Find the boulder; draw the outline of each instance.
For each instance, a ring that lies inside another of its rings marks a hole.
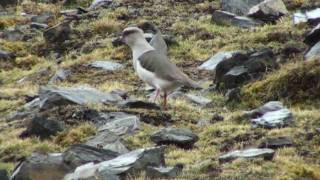
[[[138,109],[149,109],[160,110],[161,108],[156,104],[151,102],[147,102],[139,100],[127,100],[120,102],[118,105],[119,107],[124,109],[126,108],[133,109],[131,108]]]
[[[123,65],[119,63],[112,61],[95,61],[91,63],[90,62],[89,67],[90,67],[102,69],[108,71],[115,71],[120,69],[123,68]]]
[[[319,60],[320,58],[320,42],[319,42],[313,46],[305,55],[305,61]]]
[[[249,12],[250,8],[254,6],[255,5],[260,4],[258,3],[265,1],[263,0],[220,0],[221,8],[221,10],[226,11],[239,15],[245,15]]]
[[[48,24],[53,21],[55,17],[53,13],[51,12],[44,12],[39,15],[33,16],[31,19],[31,21],[35,23]]]
[[[260,149],[252,148],[253,149],[239,150],[233,151],[223,155],[219,157],[219,162],[222,163],[229,162],[234,160],[238,158],[262,158],[270,160],[273,158],[275,151],[271,149],[265,148]]]
[[[319,42],[320,42],[320,23],[315,27],[307,34],[305,38],[304,43],[309,44],[307,45],[312,46]]]
[[[89,9],[92,10],[96,9],[101,8],[101,7],[106,8],[112,4],[114,2],[111,0],[93,0],[93,1],[90,6]]]
[[[236,26],[242,28],[252,28],[263,24],[263,21],[258,20],[243,16],[238,16],[234,14],[224,11],[217,10],[213,12],[212,17],[212,21],[220,25],[225,25]]]
[[[63,22],[59,24],[57,24],[57,25],[45,30],[43,34],[43,35],[45,39],[48,43],[61,43],[70,38],[70,35],[72,31],[70,26],[69,23],[70,22]]]
[[[303,23],[308,23],[312,25],[316,25],[320,23],[320,8],[316,8],[316,9],[308,11],[302,12],[298,12],[293,15],[293,23],[296,25]]]
[[[224,60],[232,58],[237,52],[238,54],[238,51],[229,51],[227,52],[219,52],[217,53],[208,60],[202,64],[202,65],[198,67],[198,69],[203,70],[214,71],[216,68],[217,64]]]
[[[59,70],[54,74],[49,81],[49,84],[53,84],[59,82],[61,82],[67,80],[67,78],[71,76],[71,71],[69,70],[61,69]]]
[[[255,126],[267,128],[279,128],[287,126],[293,123],[294,119],[292,113],[288,109],[283,107],[282,103],[277,101],[271,101],[260,107],[251,111],[244,113],[245,117],[249,118],[253,124]]]
[[[151,135],[151,140],[158,145],[160,145],[171,144],[176,145],[182,148],[192,148],[195,142],[197,142],[199,138],[198,137],[197,135],[193,133],[190,129],[174,128],[165,128],[158,131]]]
[[[259,146],[259,148],[267,148],[276,149],[285,147],[289,147],[293,146],[293,143],[290,137],[278,137],[274,138],[268,138],[261,142]]]
[[[104,161],[105,161],[116,158],[119,154],[110,150],[100,149],[91,146],[79,144],[70,146],[63,154],[62,154],[64,162],[72,167],[77,167],[90,162],[98,163]]]
[[[63,162],[62,154],[34,154],[30,157],[29,157],[17,166],[14,171],[11,177],[12,180],[40,180],[45,178],[47,180],[52,180],[63,179],[63,178],[66,174],[72,172],[74,168],[68,165]]]
[[[132,134],[139,130],[140,124],[140,120],[137,116],[121,112],[112,112],[110,113],[105,113],[101,115],[103,119],[104,124],[100,125],[98,129],[100,133],[100,131],[108,130],[117,135],[121,135]]]
[[[151,166],[147,167],[146,172],[146,176],[152,179],[168,179],[175,178],[181,173],[183,169],[183,165],[181,164],[177,164],[176,166],[172,167],[153,167]]]
[[[149,166],[155,166],[157,167],[165,165],[163,147],[156,147],[150,148],[140,149],[121,155],[116,158],[96,164],[91,163],[78,167],[73,173],[66,176],[64,180],[70,180],[83,178],[86,179],[93,179],[102,180],[109,179],[111,180],[118,179],[129,174],[133,175],[138,173],[143,170],[144,170]]]
[[[285,5],[282,0],[265,0],[257,5],[253,6],[249,11],[247,15],[250,17],[256,18],[265,22],[274,22],[283,16],[288,14],[288,11]]]
[[[87,104],[108,103],[114,104],[122,100],[120,96],[116,94],[108,93],[101,92],[93,88],[87,87],[80,87],[82,86],[76,87],[66,88],[49,86],[45,86],[40,88],[39,92],[40,102],[41,100],[40,107],[42,109],[48,109],[55,106],[62,106],[68,104],[74,104],[83,105]]]
[[[63,131],[65,129],[65,125],[63,121],[54,120],[50,120],[44,117],[39,117],[37,116],[33,118],[29,124],[27,130],[23,132],[22,133],[20,136],[22,138],[32,136],[36,136],[40,138],[41,139],[45,139],[50,138],[50,137],[55,135],[59,132]]]

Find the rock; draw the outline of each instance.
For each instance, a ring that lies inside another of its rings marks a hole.
[[[313,46],[306,54],[305,57],[305,61],[307,61],[318,60],[320,57],[320,42],[319,42]]]
[[[236,26],[242,28],[250,28],[258,26],[263,24],[263,22],[258,20],[253,19],[248,17],[241,16],[237,16],[234,14],[224,11],[217,10],[213,12],[212,17],[212,21],[220,25],[229,25]]]
[[[152,179],[171,178],[175,178],[182,172],[183,166],[182,164],[179,164],[173,167],[156,167],[148,166],[146,170],[146,176]]]
[[[116,152],[110,151],[111,150],[99,149],[91,146],[78,144],[77,145],[73,145],[68,148],[62,155],[63,157],[63,161],[67,164],[73,167],[77,167],[90,162],[98,163],[104,161],[105,161],[116,158],[116,157],[120,155]]]
[[[121,141],[120,137],[114,133],[108,130],[104,130],[99,132],[98,133],[98,134],[88,139],[86,143],[84,144],[91,146],[104,149],[109,150],[116,152],[120,154],[124,154],[129,152],[129,151],[126,147]]]
[[[62,154],[46,154],[48,155],[40,154],[34,154],[30,157],[29,157],[24,161],[20,164],[16,168],[11,177],[11,179],[16,180],[34,180],[41,179],[45,176],[45,180],[52,180],[63,179],[64,175],[68,173],[72,172],[73,168],[63,162]]]
[[[3,180],[9,180],[8,174],[7,170],[4,169],[0,169],[0,179]]]
[[[120,89],[115,89],[113,90],[109,93],[120,95],[118,96],[123,97],[121,98],[125,100],[129,99],[128,91]]]
[[[265,1],[263,0],[220,0],[221,8],[221,10],[226,11],[239,15],[245,15],[249,12],[250,8],[254,6],[255,5],[260,4],[258,3]]]
[[[118,135],[132,134],[139,130],[140,124],[140,119],[136,116],[121,112],[111,112],[113,113],[108,113],[102,114],[102,116],[106,122],[106,123],[100,126],[98,130],[101,131],[108,130]]]
[[[252,149],[240,150],[233,151],[223,155],[219,157],[219,162],[222,163],[229,162],[234,160],[238,158],[257,158],[262,157],[265,159],[271,160],[273,158],[275,151],[271,149],[265,148],[261,149],[257,149],[253,148]]]
[[[290,125],[294,120],[292,113],[287,109],[283,107],[282,103],[277,101],[271,101],[260,107],[251,111],[244,113],[245,117],[250,118],[252,123],[255,125],[253,126],[258,126],[266,128],[278,128]]]
[[[102,7],[106,8],[112,4],[114,2],[111,0],[94,0],[91,4],[89,8],[90,9],[92,10],[97,9]]]
[[[252,7],[249,11],[247,15],[250,17],[256,18],[265,22],[274,22],[283,16],[288,14],[288,11],[285,5],[282,0],[266,0]]]
[[[270,49],[264,49],[252,54],[247,54],[239,53],[235,54],[232,58],[224,60],[219,63],[216,68],[215,77],[215,82],[219,89],[231,89],[239,87],[251,81],[259,78],[269,69],[274,69],[278,67],[275,57],[273,53]]]
[[[68,39],[69,39],[72,30],[69,24],[69,22],[62,22],[64,23],[57,24],[57,25],[45,30],[43,34],[43,35],[45,39],[48,43],[61,43]]]
[[[180,98],[185,99],[189,102],[200,106],[203,107],[212,107],[213,103],[212,100],[209,99],[202,96],[200,96],[192,94],[184,94],[184,93],[180,91],[177,91],[169,95],[169,98],[176,99]]]
[[[307,45],[312,46],[319,42],[320,42],[320,24],[319,24],[314,28],[307,34],[305,38],[304,43],[309,44]]]
[[[14,54],[0,49],[0,61],[3,60],[9,61],[10,60],[14,60],[15,59],[15,55]]]
[[[234,89],[229,89],[226,94],[225,97],[226,95],[226,100],[228,103],[233,102],[240,102],[241,100],[241,93],[240,95],[241,91],[240,88],[232,88]]]
[[[31,19],[32,22],[37,23],[44,24],[48,24],[53,21],[55,17],[53,13],[51,12],[44,12],[39,15],[33,16]]]
[[[44,87],[41,87],[39,91],[39,96],[41,101],[40,106],[41,109],[48,109],[55,106],[60,106],[68,104],[77,104],[81,105],[90,104],[105,103],[109,103],[113,104],[118,102],[122,100],[122,99],[119,95],[115,94],[101,92],[93,88],[87,87],[73,87],[69,88],[53,87],[48,86]]]
[[[43,30],[49,27],[47,24],[38,23],[34,22],[33,21],[30,25],[30,28],[36,29]]]
[[[49,84],[53,84],[59,82],[61,82],[67,80],[67,78],[71,75],[71,71],[69,70],[61,69],[57,71],[53,77],[49,80]]]
[[[90,62],[89,67],[98,68],[108,71],[115,71],[120,69],[123,68],[123,65],[119,63],[111,61],[95,61],[91,63]]]
[[[296,43],[288,42],[290,43],[285,44],[281,52],[281,54],[285,55],[284,56],[284,59],[286,60],[291,57],[293,57],[297,54],[303,53],[306,49],[306,48],[305,44],[301,42],[302,43],[298,43],[294,42]],[[285,62],[287,61],[283,61]]]
[[[178,146],[182,148],[192,148],[195,142],[197,142],[199,138],[198,137],[198,136],[188,129],[176,128],[165,128],[158,131],[156,132],[150,137],[152,141],[158,145],[169,144],[173,144]]]
[[[276,149],[286,147],[291,147],[293,144],[292,140],[288,137],[277,137],[275,138],[268,138],[262,142],[261,143],[259,146],[259,148],[267,148]]]
[[[2,35],[2,38],[10,41],[23,41],[25,39],[25,35],[24,32],[20,31],[22,30],[14,29],[16,30],[6,30],[2,33],[1,37]]]
[[[149,102],[147,102],[139,100],[126,100],[119,103],[119,105],[120,108],[128,108],[132,109],[130,108],[141,109],[150,109],[159,110],[161,109],[157,104]]]
[[[133,174],[132,175],[136,174],[145,169],[149,166],[165,166],[163,147],[155,147],[151,148],[140,149],[121,155],[111,160],[102,162],[97,164],[90,163],[79,167],[75,170],[73,174],[70,174],[65,177],[65,180],[79,179],[81,178],[102,180],[109,179],[107,180],[120,179],[121,174],[124,179],[123,175]]]
[[[41,139],[45,139],[50,138],[50,137],[55,135],[59,132],[63,131],[65,129],[65,125],[64,122],[55,120],[50,120],[46,118],[37,116],[33,118],[28,126],[27,130],[23,132],[20,136],[22,138],[32,136],[36,136],[40,138]]]
[[[0,6],[4,7],[13,6],[17,5],[18,4],[18,0],[1,0],[0,2]]]
[[[318,8],[313,10],[304,12],[298,12],[293,15],[293,23],[296,25],[303,23],[308,23],[314,25],[318,25],[316,24],[320,23],[320,8]]]
[[[227,52],[219,52],[217,53],[208,60],[202,64],[202,65],[198,67],[198,69],[212,71],[214,71],[218,63],[219,63],[224,60],[231,58],[235,54],[239,52],[237,51],[229,51]]]

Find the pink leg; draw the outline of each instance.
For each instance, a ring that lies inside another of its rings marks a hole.
[[[155,104],[156,100],[160,93],[160,90],[158,89],[156,89],[156,94],[153,101],[154,101]]]
[[[164,110],[168,109],[167,108],[167,94],[168,93],[164,92]]]

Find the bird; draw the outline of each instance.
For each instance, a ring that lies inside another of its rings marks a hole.
[[[128,27],[123,30],[122,34],[121,41],[127,45],[131,48],[132,54],[133,64],[135,71],[140,79],[149,85],[155,88],[156,94],[153,100],[155,103],[161,92],[163,95],[163,108],[167,110],[167,96],[176,89],[182,86],[185,86],[193,88],[202,88],[199,84],[192,80],[185,74],[174,64],[170,61],[166,54],[164,54],[158,51],[148,43],[144,36],[143,30],[137,27]]]

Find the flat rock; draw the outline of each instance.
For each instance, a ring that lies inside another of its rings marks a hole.
[[[11,177],[11,179],[18,180],[32,180],[39,179],[39,177],[43,178],[44,174],[46,180],[52,180],[63,179],[64,175],[68,173],[72,172],[74,167],[72,167],[68,165],[63,162],[62,154],[38,154],[37,153],[29,157],[16,167]]]
[[[176,128],[165,128],[151,135],[151,140],[158,145],[173,144],[178,146],[182,148],[192,148],[195,142],[197,142],[199,138],[198,137],[197,135],[193,133],[190,129]]]
[[[227,52],[219,52],[217,53],[208,60],[202,64],[202,65],[198,67],[198,69],[211,71],[215,70],[216,67],[218,63],[219,63],[224,60],[231,58],[236,52],[237,54],[237,51],[231,51]]]
[[[175,178],[182,172],[183,166],[182,164],[179,164],[173,167],[156,167],[148,166],[146,170],[146,176],[152,179],[171,178]]]
[[[51,12],[44,12],[39,15],[33,16],[31,19],[31,21],[36,23],[47,24],[54,20],[54,18],[55,18],[53,13]]]
[[[112,179],[110,180],[116,179],[120,179],[120,175],[123,179],[123,176],[130,174],[134,174],[146,169],[149,166],[165,166],[164,155],[164,151],[163,147],[156,147],[150,148],[140,149],[121,155],[116,158],[96,164],[90,163],[79,167],[75,170],[73,174],[70,174],[65,177],[66,180],[77,179],[81,178],[92,179],[94,178],[99,180]]]
[[[71,71],[69,70],[61,69],[57,71],[54,75],[49,81],[49,84],[51,84],[64,81],[68,79],[67,78],[71,76]]]
[[[319,42],[320,42],[320,24],[319,24],[311,30],[306,36],[304,42],[305,43],[309,45],[310,46],[312,46]]]
[[[293,146],[293,142],[292,142],[291,138],[287,137],[277,137],[275,138],[268,138],[264,140],[264,141],[260,143],[259,148],[267,148],[276,149],[285,147],[289,147]]]
[[[73,145],[68,148],[63,154],[63,161],[67,164],[73,167],[77,167],[84,164],[91,162],[99,163],[100,162],[105,161],[116,158],[119,154],[110,150],[100,149],[91,146],[79,144],[75,145]]]
[[[36,136],[40,138],[41,139],[45,139],[50,138],[50,137],[55,135],[59,132],[63,131],[65,129],[65,125],[63,121],[54,120],[50,120],[46,118],[42,117],[34,117],[29,124],[27,128],[20,136],[22,138],[28,137],[31,136]]]
[[[250,8],[254,6],[255,5],[260,4],[258,3],[265,1],[263,0],[220,0],[221,8],[221,10],[226,11],[239,15],[245,15],[249,12]]]
[[[313,46],[306,54],[305,57],[305,61],[310,61],[320,59],[320,42],[319,42]]]
[[[132,109],[130,108],[139,109],[149,109],[160,110],[161,108],[156,104],[151,102],[147,102],[139,100],[126,100],[121,102],[117,105],[121,108],[127,108]]]
[[[180,91],[176,91],[169,95],[169,98],[174,99],[179,99],[177,98],[185,99],[189,102],[197,105],[203,107],[212,107],[213,103],[213,101],[212,100],[199,95],[191,94],[186,94]]]
[[[120,96],[116,94],[108,93],[101,92],[93,88],[87,87],[81,87],[83,86],[67,88],[48,86],[44,86],[40,88],[39,92],[40,102],[41,100],[40,107],[42,109],[48,109],[55,106],[60,106],[68,104],[79,104],[77,105],[94,104],[102,103],[109,104],[114,104],[122,100]]]
[[[95,61],[91,63],[90,62],[89,66],[94,68],[98,68],[108,71],[113,71],[118,70],[124,67],[123,66],[123,65],[119,63],[112,61]]]
[[[6,30],[1,34],[2,38],[10,41],[23,41],[25,38],[25,33],[20,30],[16,29],[14,30]]]
[[[256,18],[265,22],[274,22],[283,16],[289,13],[285,5],[282,0],[266,0],[252,7],[249,11],[247,15],[250,17],[252,17]]]
[[[316,8],[316,9],[304,12],[298,12],[293,15],[293,23],[296,25],[303,23],[308,23],[313,25],[317,25],[320,21],[320,8]]]
[[[132,134],[139,130],[140,124],[140,120],[137,116],[121,112],[110,112],[112,113],[108,113],[102,114],[102,118],[104,118],[104,124],[100,126],[98,130],[101,131],[108,130],[118,135]]]
[[[104,131],[99,131],[97,135],[94,136],[89,138],[85,144],[91,146],[104,149],[109,150],[116,152],[120,154],[124,154],[129,152],[129,151],[125,145],[122,142],[119,136],[112,132],[108,130],[102,130]]]
[[[262,21],[253,19],[248,17],[242,16],[238,16],[229,12],[217,10],[213,12],[212,17],[212,21],[220,25],[227,25],[236,26],[242,28],[252,28],[263,24],[263,22]]]
[[[269,160],[273,158],[275,152],[274,150],[265,148],[261,149],[257,149],[253,148],[254,149],[239,150],[233,151],[223,155],[219,157],[219,162],[222,163],[229,162],[234,160],[238,158],[257,158],[261,157]]]

